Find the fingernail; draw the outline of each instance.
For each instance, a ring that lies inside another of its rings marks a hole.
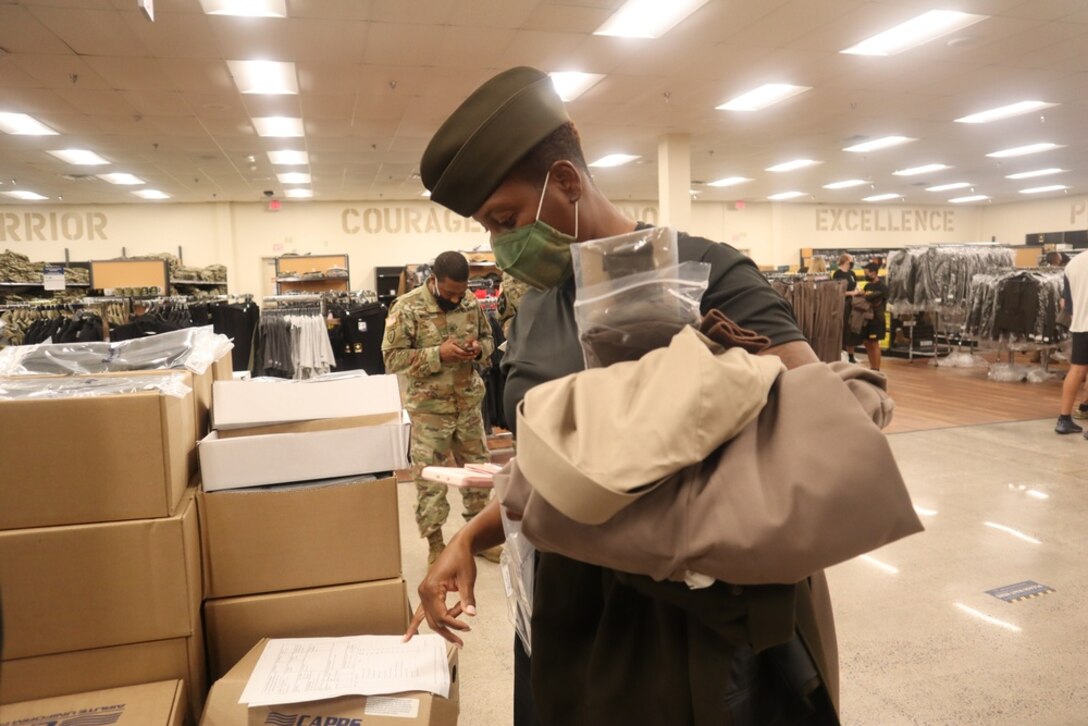
[[[464,608],[465,613],[474,617],[477,613],[476,609],[472,604]]]

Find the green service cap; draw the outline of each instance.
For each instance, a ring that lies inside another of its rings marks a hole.
[[[565,107],[547,73],[528,67],[518,67],[504,71],[483,84],[446,120],[431,140],[421,159],[420,170],[423,183],[431,192],[431,199],[467,218],[475,213],[523,156],[550,133],[569,121]]]

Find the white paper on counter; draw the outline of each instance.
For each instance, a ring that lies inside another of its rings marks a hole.
[[[379,695],[415,691],[425,691],[449,698],[450,678],[445,641],[436,634],[416,635],[407,643],[402,642],[402,636],[357,636],[329,638],[270,639],[267,644],[238,702],[252,706],[264,706],[312,701],[352,695]]]

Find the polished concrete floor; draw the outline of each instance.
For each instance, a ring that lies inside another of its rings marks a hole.
[[[1079,436],[1056,436],[1051,418],[893,434],[889,438],[927,531],[829,570],[838,629],[843,723],[853,725],[945,724],[952,725],[1088,724],[1088,442]],[[511,633],[498,567],[479,559],[478,614],[461,655],[462,725],[467,726],[504,726],[511,723]],[[425,545],[416,537],[412,514],[414,486],[400,484],[405,573],[412,594],[426,567]],[[1052,591],[1009,603],[986,592],[1027,581],[1038,583]],[[446,525],[450,535],[460,526],[460,517]],[[450,493],[451,505],[459,512],[458,494]]]

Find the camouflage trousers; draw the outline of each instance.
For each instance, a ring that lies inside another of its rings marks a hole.
[[[410,448],[413,475],[417,489],[416,520],[421,536],[425,537],[440,530],[447,519],[450,507],[446,497],[447,485],[423,480],[420,475],[424,467],[432,465],[445,465],[451,453],[459,467],[467,463],[485,463],[491,461],[486,444],[481,410],[479,408],[454,414],[434,414],[412,413]],[[485,507],[490,497],[491,489],[465,488],[460,490],[464,509],[463,516],[467,522]]]

